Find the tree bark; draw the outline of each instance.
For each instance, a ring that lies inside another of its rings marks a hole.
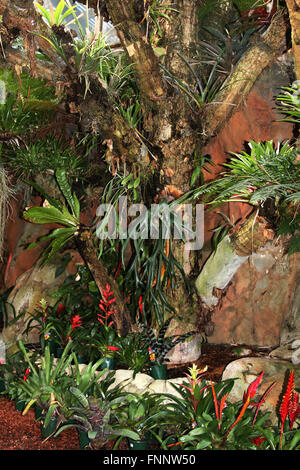
[[[117,311],[114,315],[114,317],[116,324],[117,330],[121,335],[129,332],[132,330],[133,322],[117,283],[114,279],[108,272],[101,260],[97,256],[97,252],[94,241],[94,236],[89,229],[81,229],[81,230],[76,240],[77,247],[80,254],[87,265],[104,300],[103,292],[107,284],[110,286],[114,293],[116,298],[115,307]]]
[[[287,29],[286,12],[280,10],[273,18],[271,23],[268,29],[261,39],[246,52],[230,75],[225,81],[215,100],[206,107],[203,122],[203,132],[207,141],[219,132],[222,127],[244,102],[256,81],[265,68],[269,66],[282,51],[285,46],[285,40]]]
[[[165,95],[165,91],[161,73],[159,69],[158,60],[154,53],[153,49],[144,36],[140,27],[136,20],[136,16],[134,8],[134,0],[106,0],[106,7],[112,21],[116,28],[118,35],[123,46],[127,53],[130,60],[134,65],[136,69],[136,73],[137,81],[141,95],[145,105],[152,107],[157,105],[157,101],[160,101]]]
[[[295,72],[297,79],[300,80],[300,0],[286,0],[287,8],[288,6],[289,15],[292,31],[292,49],[294,58],[294,62]]]

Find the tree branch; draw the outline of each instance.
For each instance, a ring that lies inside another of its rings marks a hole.
[[[292,29],[292,46],[294,59],[295,71],[296,76],[299,81],[300,79],[300,0],[285,0],[288,8],[290,21]]]
[[[106,0],[105,4],[112,22],[116,29],[122,45],[127,52],[129,59],[134,65],[136,69],[138,86],[143,100],[147,106],[153,107],[157,107],[157,102],[165,97],[165,91],[161,73],[159,67],[158,60],[151,46],[146,40],[139,25],[136,20],[135,16],[133,0]]]
[[[206,133],[207,140],[218,133],[221,128],[236,110],[243,104],[254,84],[265,68],[272,64],[278,54],[285,44],[285,40],[287,29],[286,12],[279,11],[274,17],[268,29],[259,42],[255,44],[246,52],[230,75],[225,81],[221,91],[217,96],[214,102],[211,103],[204,113],[204,118],[203,127]]]

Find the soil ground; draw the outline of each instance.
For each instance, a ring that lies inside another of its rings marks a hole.
[[[41,424],[35,420],[34,409],[29,410],[24,417],[21,412],[15,410],[15,403],[9,400],[4,396],[0,397],[0,450],[80,450],[78,435],[75,428],[71,428],[64,431],[56,438],[43,439],[41,433]],[[241,347],[229,345],[216,345],[204,344],[202,348],[201,358],[195,362],[200,369],[208,365],[207,376],[216,382],[221,379],[222,373],[226,365],[239,357],[236,352]],[[183,377],[192,364],[187,363],[178,365],[168,365],[168,378]],[[256,349],[246,346],[242,346],[246,349],[250,349],[251,353],[247,356],[259,356],[266,355],[269,351]],[[128,449],[127,445],[125,441],[119,449]]]

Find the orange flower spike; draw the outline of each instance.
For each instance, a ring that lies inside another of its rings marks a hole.
[[[220,406],[218,406],[218,403],[215,391],[213,384],[214,383],[210,380],[211,385],[212,389],[213,396],[215,408],[216,415],[218,422],[218,427],[220,432],[221,425],[221,421],[222,413],[226,401],[228,394],[227,392],[222,398],[220,404]]]
[[[220,418],[219,414],[218,403],[215,391],[213,384],[213,383],[210,378],[210,381],[212,390],[214,403],[215,407],[216,416],[219,423]]]
[[[250,398],[250,399],[254,397],[256,393],[257,389],[261,382],[263,377],[264,371],[262,371],[258,377],[250,384],[247,391],[246,399],[246,401],[249,396]]]
[[[250,401],[255,395],[258,387],[259,386],[263,376],[264,372],[261,372],[261,373],[249,386],[247,390],[246,396],[244,398],[244,404],[238,416],[234,422],[230,427],[227,432],[225,436],[226,439],[228,435],[234,427],[240,420],[243,416],[248,406],[251,404]]]

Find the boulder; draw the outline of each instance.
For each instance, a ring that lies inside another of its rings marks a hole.
[[[274,243],[269,242],[246,260],[239,268],[232,278],[227,288],[226,293],[213,311],[211,319],[214,325],[214,330],[209,342],[216,344],[242,344],[276,349],[280,345],[291,343],[296,339],[300,339],[300,291],[299,287],[300,273],[300,253],[295,253],[289,256],[286,252],[283,240],[278,239]]]
[[[3,328],[2,333],[2,338],[6,344],[7,348],[16,343],[20,338],[25,344],[39,342],[39,331],[35,327],[29,334],[24,336],[23,332],[26,326],[26,321],[28,317],[27,313],[35,313],[41,299],[45,299],[49,305],[54,305],[56,299],[51,296],[63,282],[66,274],[55,277],[56,270],[59,265],[59,260],[45,265],[42,267],[37,264],[19,277],[14,288],[11,292],[7,300],[10,305],[9,312],[8,323],[14,318],[14,311],[16,316],[24,313],[17,322]]]
[[[137,373],[134,377],[134,372],[130,370],[119,369],[115,371],[114,381],[110,388],[114,388],[118,386],[122,387],[122,390],[128,393],[136,393],[140,394],[149,393],[164,393],[171,394],[175,396],[180,396],[179,394],[171,384],[181,384],[188,379],[184,378],[186,377],[172,379],[162,380],[157,380],[151,377],[150,375],[142,373]],[[100,377],[99,381],[104,380],[107,375],[107,371]],[[81,370],[86,366],[81,365]]]
[[[262,371],[264,372],[263,379],[256,395],[261,395],[274,383],[276,383],[267,395],[265,402],[262,406],[262,411],[271,411],[270,419],[274,424],[278,424],[278,411],[285,388],[287,379],[292,368],[295,370],[295,390],[300,390],[300,366],[292,366],[290,362],[272,358],[267,356],[263,358],[252,357],[242,358],[229,363],[224,370],[221,380],[235,379],[234,386],[228,397],[228,401],[235,402],[241,400],[248,387],[259,375]],[[255,397],[253,401],[255,402]]]

